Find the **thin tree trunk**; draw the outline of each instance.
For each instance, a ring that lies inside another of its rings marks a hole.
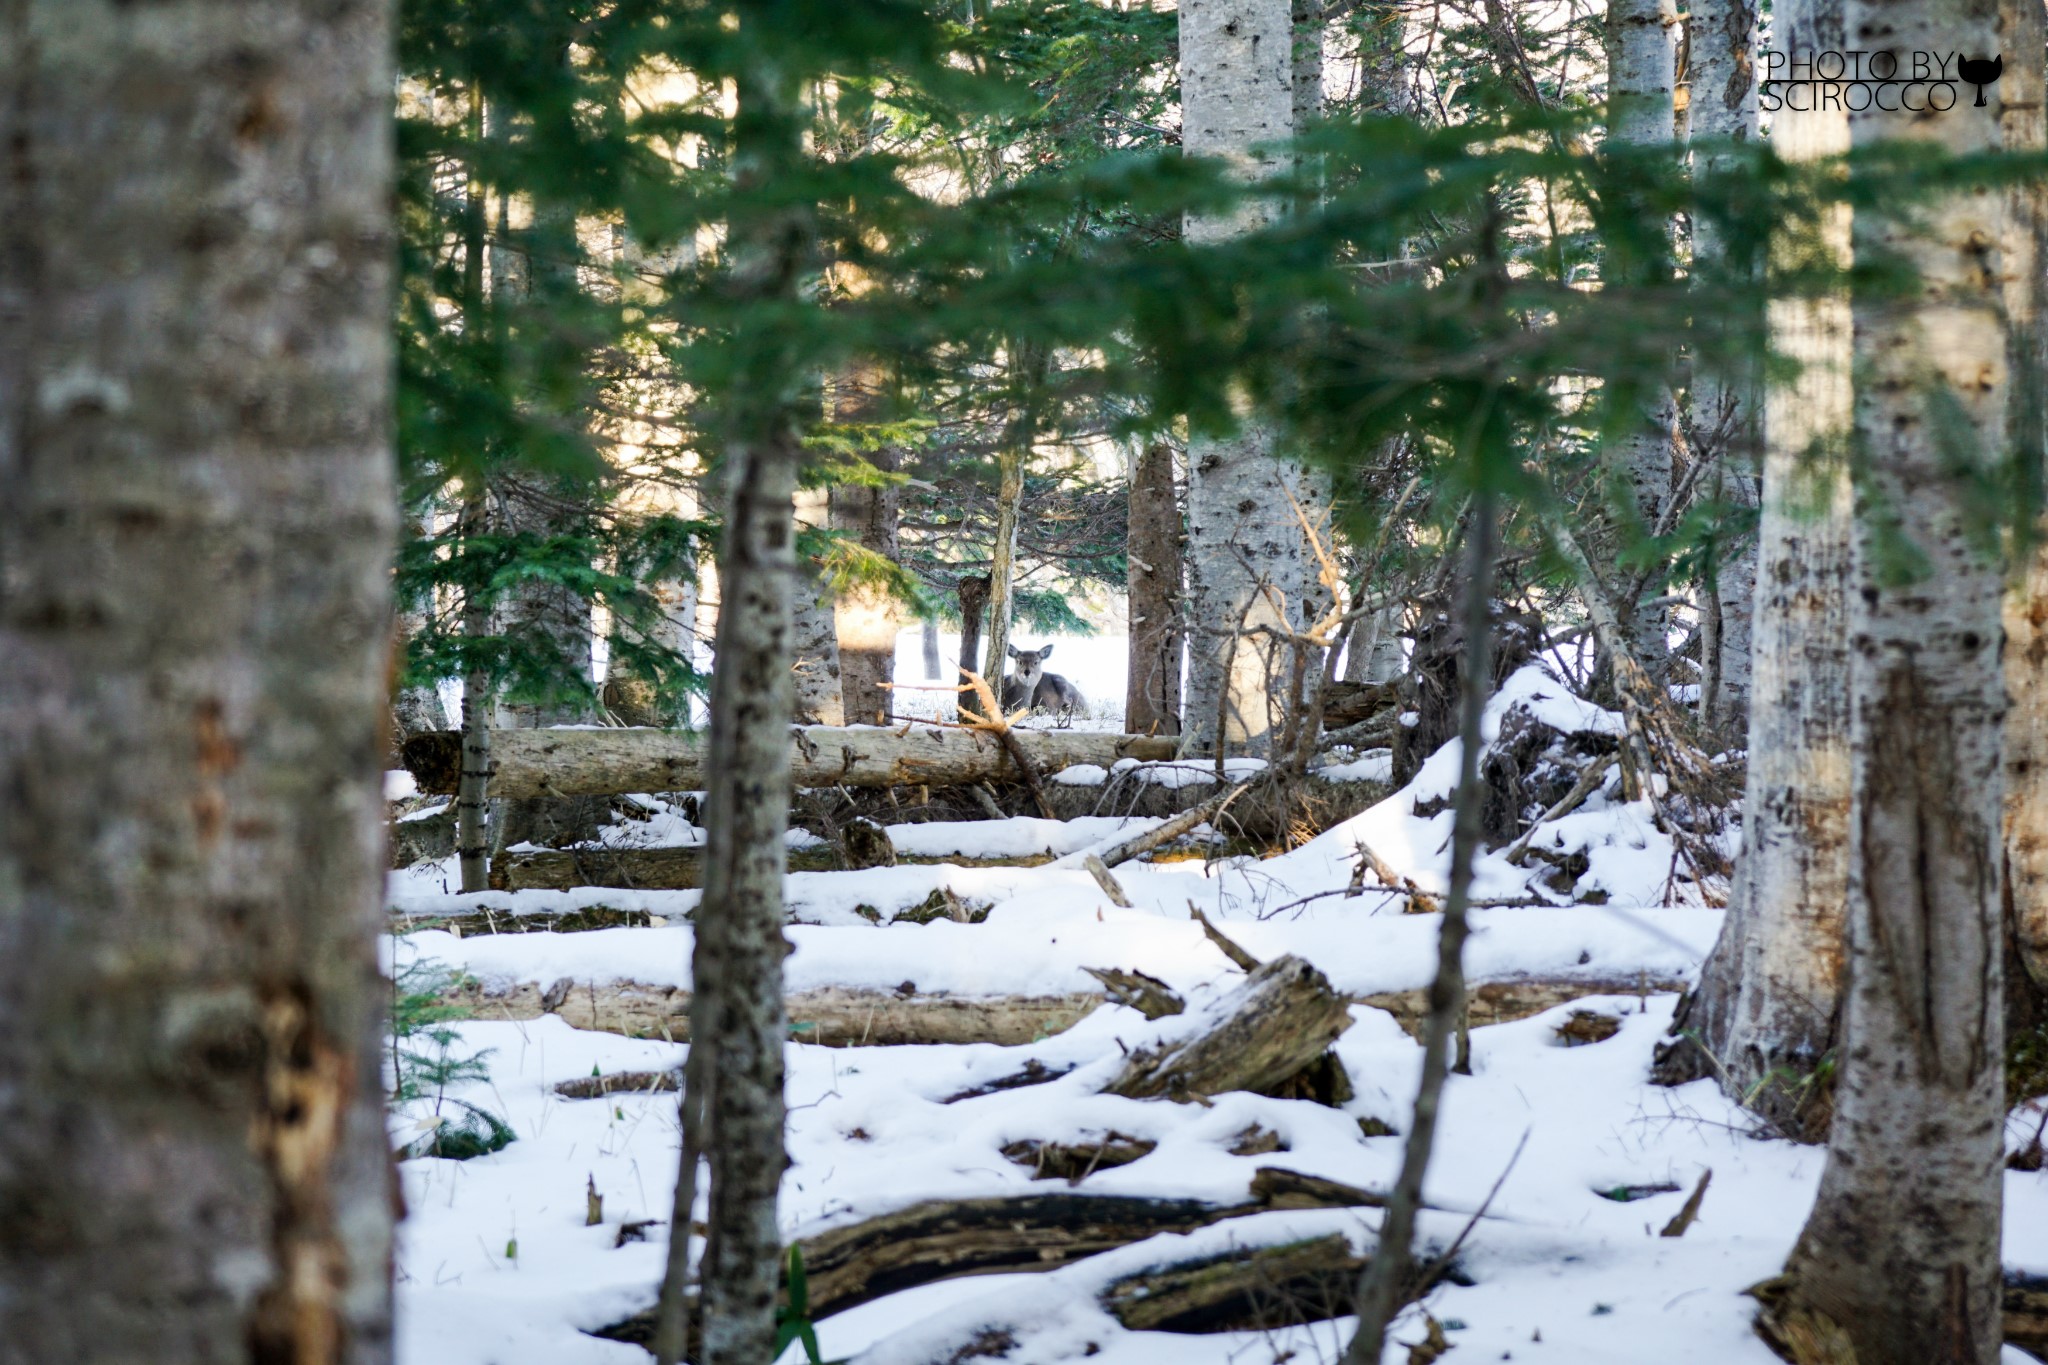
[[[974,668],[979,657],[992,580],[986,575],[962,576],[956,590],[962,621],[962,633],[958,652],[957,665],[963,676],[958,681],[965,683],[964,674]],[[960,694],[963,701],[972,694]],[[990,682],[993,687],[996,680],[991,677]]]
[[[711,1060],[690,1069],[704,1107],[702,1149],[709,1158],[708,1236],[701,1268],[701,1365],[757,1365],[773,1359],[782,1246],[775,1205],[785,1161],[783,1079],[784,848],[791,791],[787,722],[795,703],[792,601],[803,578],[795,550],[795,502],[801,458],[797,407],[787,363],[762,347],[723,396],[731,483],[721,564],[721,603],[710,709],[705,880],[692,962],[692,1038]],[[813,230],[805,209],[755,206],[766,186],[800,172],[804,121],[798,92],[781,72],[750,65],[739,76],[732,165],[740,200],[729,227],[735,289],[786,311],[814,263]],[[691,1210],[680,1209],[671,1236],[687,1237]],[[670,1281],[663,1295],[679,1299],[683,1287]],[[671,1256],[672,1273],[688,1258]]]
[[[795,582],[793,600],[793,640],[795,652],[795,682],[794,719],[801,724],[844,725],[845,715],[833,596],[818,564],[807,561]],[[794,495],[794,521],[797,528],[822,529],[829,523],[829,496],[824,489],[800,489]]]
[[[922,622],[921,637],[923,671],[926,681],[936,681],[943,677],[942,643],[940,625],[937,617],[928,617]]]
[[[1440,930],[1438,967],[1429,992],[1429,1012],[1424,1023],[1422,1070],[1402,1163],[1359,1294],[1359,1326],[1344,1356],[1344,1365],[1379,1365],[1392,1316],[1408,1298],[1414,1227],[1435,1138],[1442,1092],[1452,1061],[1452,1048],[1465,1014],[1465,983],[1462,953],[1469,928],[1468,913],[1482,833],[1483,790],[1478,775],[1484,741],[1482,724],[1491,667],[1490,605],[1494,575],[1496,520],[1494,490],[1483,480],[1473,496],[1467,576],[1463,605],[1465,654],[1460,701],[1460,763],[1454,810],[1451,880]]]
[[[1916,227],[1871,211],[1855,223],[1858,255],[1897,252],[1921,273],[1912,295],[1855,302],[1857,446],[1869,463],[1861,486],[1850,607],[1853,796],[1849,888],[1851,962],[1836,1110],[1819,1195],[1765,1321],[1781,1340],[1839,1340],[1861,1365],[1993,1365],[1999,1359],[2003,1093],[2000,908],[2002,771],[2001,572],[1953,460],[1987,471],[2002,455],[2009,387],[1997,254],[2007,218],[2002,190],[1955,191],[1916,206]],[[1904,64],[1912,52],[1998,52],[1997,7],[1974,0],[1845,0],[1845,31]],[[1911,140],[1961,154],[1999,147],[1998,108],[1961,100],[1938,118],[1851,113],[1854,146]]]
[[[0,792],[0,1282],[0,1350],[9,1360],[131,1365],[245,1361],[372,1365],[391,1360],[391,1236],[396,1193],[384,1124],[384,986],[377,967],[385,842],[378,766],[386,747],[396,502],[391,445],[391,5],[377,0],[158,3],[144,13],[82,0],[23,0],[0,9],[0,141],[9,159],[7,211],[0,216]]]
[[[2012,950],[2006,982],[2008,1029],[2017,1034],[2048,1023],[2048,518],[2035,525],[2036,540],[2008,588],[2005,601],[2006,673],[2010,703],[2005,729],[2005,917]],[[2042,271],[2048,260],[2042,234],[2048,231],[2048,194],[2037,181],[2023,181],[2012,189],[2004,271],[2006,312],[2011,321],[2014,381],[2012,449],[2039,500],[2048,484],[2048,461],[2044,461],[2044,367],[2048,364],[2048,317],[2042,310]],[[2042,0],[2006,0],[2001,8],[2006,66],[1997,87],[2004,144],[2009,151],[2039,153],[2044,146],[2042,61],[2044,40]]]
[[[1129,626],[1126,731],[1177,735],[1180,729],[1181,669],[1184,640],[1180,617],[1182,587],[1181,516],[1175,488],[1172,448],[1165,443],[1153,443],[1136,456],[1129,484],[1129,538],[1127,543]]]
[[[1710,1074],[1785,1134],[1817,1141],[1830,1120],[1829,1091],[1811,1080],[1835,1047],[1845,961],[1850,791],[1847,601],[1851,504],[1848,465],[1852,404],[1850,307],[1846,296],[1769,303],[1772,346],[1801,365],[1799,374],[1765,393],[1762,506],[1758,537],[1759,592],[1754,599],[1743,842],[1724,930],[1673,1027],[1682,1036],[1659,1057],[1657,1078],[1672,1084]],[[1820,99],[1818,111],[1779,110],[1771,132],[1777,153],[1789,161],[1809,161],[1847,151],[1849,127],[1839,99]],[[1842,48],[1840,0],[1793,0],[1776,11],[1776,43],[1795,61]],[[1849,211],[1836,207],[1823,221],[1824,249],[1845,267],[1849,258]]]
[[[491,767],[492,725],[495,710],[493,681],[487,669],[473,668],[465,675],[461,713],[462,748],[456,799],[456,848],[462,893],[487,891],[489,866],[488,793]],[[492,633],[490,603],[474,585],[464,593],[463,631],[471,641],[480,641]],[[461,518],[464,539],[483,534],[488,505],[480,491],[466,498]]]
[[[1613,0],[1608,9],[1609,97],[1609,139],[1616,143],[1639,147],[1669,144],[1673,138],[1677,21],[1673,0]],[[1645,534],[1658,525],[1673,490],[1673,430],[1675,414],[1670,393],[1660,382],[1643,395],[1640,416],[1618,416],[1611,458],[1616,471],[1628,488],[1638,529]],[[1617,589],[1633,583],[1635,570],[1617,567],[1606,581],[1616,606],[1624,613],[1632,655],[1660,683],[1668,670],[1669,607],[1648,605]],[[1631,273],[1649,277],[1652,263],[1622,270],[1624,284]],[[1662,595],[1665,586],[1653,576],[1646,591],[1651,599]]]
[[[1187,562],[1190,632],[1184,746],[1189,755],[1220,755],[1231,750],[1265,753],[1277,739],[1283,724],[1294,662],[1293,650],[1270,636],[1245,633],[1263,627],[1297,631],[1312,617],[1319,591],[1312,551],[1296,509],[1314,524],[1323,521],[1330,497],[1324,480],[1276,457],[1271,430],[1250,419],[1247,403],[1239,402],[1247,420],[1232,436],[1199,435],[1190,442]],[[1289,0],[1184,0],[1178,11],[1185,153],[1229,159],[1251,178],[1270,171],[1254,148],[1283,140],[1291,133],[1295,100],[1294,31]],[[1198,244],[1222,240],[1270,221],[1272,207],[1253,199],[1227,218],[1191,218],[1184,227],[1187,239]]]
[[[1025,471],[1037,433],[1036,393],[1044,378],[1046,358],[1028,348],[1011,356],[1010,366],[1020,408],[1008,424],[998,459],[997,523],[992,547],[987,604],[987,639],[982,655],[982,675],[993,683],[1005,675],[1014,611],[1017,529],[1022,510]],[[962,651],[963,666],[972,657]]]
[[[1758,137],[1758,100],[1755,70],[1757,0],[1695,0],[1689,22],[1689,136],[1702,144],[1751,143]],[[1703,634],[1702,718],[1709,730],[1745,722],[1752,672],[1752,616],[1757,573],[1757,542],[1746,537],[1715,560],[1710,587],[1714,598],[1704,616],[1713,629]],[[1703,371],[1695,376],[1690,401],[1695,457],[1713,459],[1717,466],[1707,486],[1725,504],[1754,510],[1761,502],[1756,376],[1746,370],[1732,374]],[[1699,221],[1692,232],[1695,273],[1711,272],[1726,252],[1711,224]],[[1694,174],[1704,180],[1728,173],[1727,156],[1709,150],[1695,156]]]

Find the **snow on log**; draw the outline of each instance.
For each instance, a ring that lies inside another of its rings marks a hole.
[[[504,729],[492,731],[489,797],[518,799],[703,789],[705,736],[691,731],[624,728]],[[1021,780],[1023,776],[998,736],[984,731],[916,725],[894,727],[792,727],[794,785],[801,787],[947,786],[986,780]],[[1107,768],[1123,758],[1156,761],[1175,757],[1175,739],[1055,730],[1015,730],[1019,748],[1042,773],[1084,764]],[[460,732],[444,731],[415,736],[403,745],[403,760],[423,792],[453,793],[460,769]]]
[[[1240,985],[1204,1010],[1207,1020],[1194,1035],[1131,1054],[1121,1074],[1104,1091],[1133,1098],[1211,1095],[1237,1090],[1259,1092],[1286,1083],[1317,1063],[1351,1022],[1348,1002],[1312,964],[1289,954],[1259,967]]]
[[[882,1297],[936,1281],[987,1274],[1046,1271],[1163,1233],[1183,1233],[1229,1219],[1281,1209],[1378,1206],[1381,1196],[1276,1168],[1262,1168],[1255,1174],[1248,1201],[1223,1206],[1198,1200],[1063,1193],[928,1201],[801,1239],[811,1318],[821,1319]],[[651,1339],[652,1308],[591,1335],[644,1345]]]

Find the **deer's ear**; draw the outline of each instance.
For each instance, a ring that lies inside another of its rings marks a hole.
[[[1008,644],[1006,647],[1008,656],[1014,658],[1019,657],[1019,652],[1013,644]]]
[[[1048,643],[1038,651],[1038,655],[1041,661],[1049,657],[1053,649],[1053,645]]]

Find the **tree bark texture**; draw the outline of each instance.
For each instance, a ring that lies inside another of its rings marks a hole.
[[[1162,442],[1148,445],[1134,461],[1129,488],[1128,546],[1129,662],[1126,705],[1126,729],[1133,733],[1179,734],[1180,727],[1183,638],[1180,619],[1182,591],[1181,514],[1176,495],[1172,448]]]
[[[1756,66],[1757,0],[1700,0],[1692,6],[1689,27],[1689,136],[1708,149],[1695,156],[1694,175],[1704,178],[1729,172],[1728,157],[1710,150],[1717,144],[1754,142],[1759,135]],[[1730,507],[1756,509],[1761,503],[1760,430],[1755,374],[1746,368],[1735,373],[1700,371],[1693,380],[1690,412],[1695,458],[1712,458],[1717,466],[1709,487]],[[1745,537],[1717,556],[1714,566],[1715,624],[1705,668],[1702,715],[1709,729],[1745,723],[1751,682],[1752,622],[1758,560],[1756,542]],[[1716,264],[1726,252],[1712,225],[1700,220],[1692,229],[1695,270]]]
[[[0,840],[0,1353],[10,1360],[132,1365],[236,1361],[369,1365],[390,1360],[391,1234],[396,1194],[384,1128],[381,1038],[382,757],[386,746],[396,498],[391,455],[391,6],[379,0],[167,0],[142,11],[101,0],[29,0],[0,8],[0,142],[8,161],[8,207],[0,220]]]
[[[901,605],[890,590],[868,584],[856,584],[836,596],[835,610],[844,716],[855,724],[883,724],[893,707],[888,684],[893,682],[897,637],[904,620]],[[892,563],[899,562],[899,490],[894,486],[842,484],[831,495],[831,524],[866,550]],[[855,366],[843,373],[834,398],[839,422],[872,421],[882,375],[870,366]],[[867,461],[884,474],[896,470],[898,451],[885,447],[868,452]]]
[[[1608,6],[1609,141],[1634,147],[1656,146],[1673,142],[1677,21],[1674,0],[1616,0]],[[1636,525],[1644,535],[1656,529],[1672,494],[1674,408],[1669,390],[1657,382],[1640,395],[1640,413],[1616,414],[1611,460],[1616,475],[1626,483]],[[1618,589],[1633,585],[1635,569],[1616,566],[1607,581],[1609,593],[1624,617],[1632,654],[1655,679],[1662,680],[1668,668],[1669,608],[1649,605]],[[1663,583],[1652,577],[1647,594],[1653,598],[1663,593]],[[1635,533],[1624,525],[1620,533],[1625,542]]]
[[[1781,1335],[1839,1331],[1861,1365],[1994,1364],[2000,1356],[2000,1237],[2003,1101],[2000,922],[2003,678],[2000,670],[2002,573],[1953,461],[1988,469],[2004,452],[2009,361],[1999,282],[2004,190],[1955,190],[1922,204],[1917,228],[1872,211],[1855,222],[1857,254],[1898,251],[1921,275],[1908,299],[1855,300],[1856,436],[1861,457],[1849,617],[1853,794],[1848,891],[1851,958],[1835,1116],[1818,1200],[1788,1265],[1789,1298],[1772,1313]],[[1998,51],[1996,0],[1844,0],[1847,41],[1875,54]],[[1966,154],[1999,147],[1998,109],[1961,100],[1938,118],[1851,112],[1852,146],[1911,140]]]
[[[2005,916],[2013,950],[2006,984],[2009,1028],[2048,1018],[2048,520],[2035,527],[2036,542],[2009,582],[2005,601],[2006,673],[2010,707],[2005,723]],[[2048,485],[2048,459],[2044,459],[2044,365],[2048,365],[2048,317],[2043,311],[2041,271],[2048,262],[2042,234],[2048,231],[2048,197],[2036,181],[2013,187],[2006,240],[2005,303],[2012,327],[2014,455],[2029,472],[2036,493]],[[1997,88],[2006,149],[2038,154],[2048,140],[2043,121],[2043,7],[2039,0],[2005,0],[2001,20],[2006,64]]]
[[[717,779],[717,746],[696,732],[613,728],[492,732],[489,794],[494,797],[577,796],[704,789]],[[777,727],[778,765],[799,787],[948,785],[992,779],[1015,780],[1019,775],[1000,738],[986,732],[924,726],[893,728]],[[1043,773],[1085,762],[1107,767],[1123,756],[1151,761],[1172,758],[1172,740],[1076,731],[1019,729],[1012,737]],[[460,741],[454,731],[411,740],[404,754],[423,790],[443,794],[453,791],[459,774]]]
[[[819,564],[806,561],[794,584],[792,602],[795,687],[794,716],[800,724],[837,726],[845,723],[840,654],[837,637],[834,599]],[[798,529],[823,529],[830,523],[829,496],[825,489],[800,489],[794,495],[794,519]]]
[[[1852,404],[1850,304],[1846,296],[1771,301],[1768,316],[1773,347],[1802,368],[1765,393],[1763,475],[1742,849],[1723,931],[1677,1024],[1687,1037],[1660,1058],[1659,1077],[1673,1082],[1711,1074],[1785,1133],[1817,1139],[1827,1128],[1827,1097],[1807,1083],[1835,1045],[1845,963],[1850,791],[1847,604],[1851,502],[1848,467]],[[1849,145],[1846,115],[1837,104],[1816,112],[1778,111],[1772,133],[1777,153],[1789,161],[1843,154]],[[1777,43],[1793,60],[1843,48],[1840,0],[1794,0],[1777,10]],[[1846,266],[1850,231],[1846,207],[1830,210],[1822,228],[1825,250]]]
[[[1189,659],[1183,732],[1186,752],[1195,755],[1235,751],[1265,754],[1282,729],[1294,662],[1294,650],[1269,635],[1244,633],[1264,627],[1292,633],[1312,621],[1320,594],[1314,556],[1297,511],[1324,532],[1329,496],[1324,480],[1276,456],[1271,430],[1248,418],[1234,435],[1199,435],[1190,441],[1187,528]],[[1231,161],[1250,179],[1275,170],[1261,147],[1286,140],[1292,131],[1295,92],[1293,12],[1288,0],[1186,0],[1179,9],[1184,152]],[[1188,220],[1185,236],[1196,244],[1219,241],[1269,222],[1273,206],[1250,198],[1234,215]]]

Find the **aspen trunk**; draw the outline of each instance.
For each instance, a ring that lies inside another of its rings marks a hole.
[[[942,642],[939,621],[934,617],[923,620],[921,628],[921,643],[923,671],[926,681],[937,681],[943,677]]]
[[[1633,146],[1667,145],[1673,140],[1677,19],[1673,0],[1615,0],[1608,6],[1609,140]],[[1674,409],[1669,391],[1660,382],[1643,395],[1640,415],[1615,419],[1621,428],[1613,440],[1611,460],[1630,493],[1633,515],[1644,533],[1656,529],[1672,494]],[[1624,617],[1631,654],[1660,683],[1668,670],[1669,608],[1649,606],[1618,589],[1633,586],[1634,570],[1616,567],[1607,588]],[[1649,597],[1661,595],[1664,585],[1653,577],[1648,586]],[[1635,272],[1647,274],[1647,262]]]
[[[1755,596],[1743,844],[1724,930],[1675,1026],[1685,1037],[1659,1058],[1659,1078],[1671,1083],[1708,1074],[1790,1136],[1817,1139],[1829,1121],[1826,1101],[1807,1082],[1835,1045],[1845,955],[1850,793],[1847,589],[1851,503],[1847,464],[1852,409],[1850,308],[1846,296],[1777,301],[1768,305],[1772,345],[1802,366],[1797,376],[1765,393],[1762,511],[1758,537],[1759,593]],[[1838,101],[1818,112],[1778,111],[1772,132],[1779,156],[1808,161],[1847,151],[1848,123]],[[1841,48],[1840,0],[1796,0],[1777,11],[1777,42],[1794,60]],[[1834,209],[1823,224],[1824,248],[1846,266],[1850,246],[1847,209]]]
[[[1690,16],[1688,125],[1690,138],[1706,145],[1753,142],[1758,136],[1758,100],[1755,74],[1756,0],[1696,0]],[[1757,542],[1746,537],[1716,558],[1711,586],[1715,598],[1707,615],[1714,629],[1703,640],[1706,651],[1701,713],[1709,730],[1745,723],[1752,675],[1752,620],[1757,571]],[[1755,509],[1761,501],[1757,393],[1753,372],[1697,374],[1692,387],[1690,416],[1696,457],[1714,459],[1717,468],[1707,484],[1724,504]],[[1722,259],[1725,250],[1710,223],[1694,225],[1693,256],[1696,268],[1711,267]],[[1695,157],[1694,174],[1703,179],[1727,173],[1726,157],[1709,151]]]
[[[2048,539],[2039,539],[2008,585],[2004,614],[2006,637],[2005,666],[2010,705],[2005,728],[2005,887],[2007,932],[2013,946],[2007,982],[2009,1028],[2048,1018]],[[2023,182],[2012,190],[2004,272],[2006,312],[2011,321],[2014,383],[2012,448],[2037,493],[2048,484],[2048,460],[2044,460],[2044,365],[2048,365],[2048,321],[2042,310],[2041,271],[2048,261],[2042,235],[2048,231],[2048,196],[2038,182]],[[2007,0],[2001,7],[2006,65],[1997,87],[2004,143],[2008,150],[2038,154],[2045,144],[2042,101],[2043,7],[2037,0]],[[2034,531],[2042,538],[2048,523]]]
[[[99,0],[27,0],[0,10],[0,144],[10,148],[9,200],[0,231],[0,769],[0,1251],[0,1354],[17,1361],[168,1365],[240,1361],[373,1365],[391,1360],[391,1231],[396,1194],[384,1126],[380,763],[386,743],[396,496],[391,453],[391,9],[383,0],[175,0],[140,11]]]
[[[988,581],[986,642],[980,654],[982,675],[993,685],[1005,675],[1014,611],[1017,533],[1022,509],[1025,470],[1036,434],[1036,415],[1032,407],[1036,390],[1044,378],[1044,359],[1028,349],[1011,356],[1009,366],[1013,382],[1019,387],[1022,409],[1008,422],[998,457],[997,520],[992,548]],[[973,667],[973,657],[962,648],[962,667]]]
[[[975,669],[980,658],[980,647],[991,589],[991,579],[989,575],[962,576],[957,585],[957,598],[962,620],[962,629],[956,667],[963,672]],[[991,686],[997,685],[999,674],[989,679]],[[955,683],[965,683],[964,677],[955,677]]]
[[[1925,221],[1912,227],[1874,211],[1857,218],[1857,253],[1897,252],[1921,273],[1912,295],[1855,302],[1856,438],[1868,461],[1867,485],[1860,490],[1849,608],[1853,811],[1848,882],[1851,964],[1831,1148],[1816,1204],[1787,1267],[1785,1293],[1766,1318],[1781,1339],[1835,1334],[1863,1365],[1993,1365],[2000,1357],[2000,1233],[2003,1102],[2000,933],[2002,755],[2001,574],[1953,461],[1963,457],[1986,471],[2002,454],[2010,380],[1997,257],[2005,226],[2004,190],[1956,190],[1915,206]],[[1971,0],[1845,1],[1844,31],[1904,64],[1912,52],[1997,52],[1997,8]],[[1854,146],[1910,139],[1965,154],[1999,147],[1998,109],[1961,100],[1937,118],[1865,111],[1849,115]]]
[[[800,724],[840,726],[846,723],[833,596],[817,563],[804,562],[793,588],[792,607],[795,684],[794,717]],[[829,522],[829,495],[824,489],[801,489],[794,494],[794,518],[797,528],[823,529]]]
[[[1282,730],[1295,654],[1285,643],[1247,629],[1299,630],[1313,616],[1320,596],[1313,555],[1295,509],[1319,526],[1325,522],[1329,495],[1323,480],[1277,457],[1271,431],[1249,419],[1232,436],[1201,435],[1190,441],[1187,566],[1190,633],[1183,736],[1189,755],[1268,751]],[[1185,152],[1230,160],[1252,179],[1271,170],[1253,149],[1290,136],[1295,103],[1294,30],[1290,0],[1185,0],[1178,10]],[[1228,218],[1191,218],[1184,232],[1196,244],[1221,240],[1269,221],[1273,208],[1254,200]]]
[[[1134,461],[1129,488],[1128,597],[1130,625],[1125,729],[1134,733],[1180,733],[1182,637],[1180,618],[1182,584],[1181,517],[1175,491],[1172,448],[1162,442],[1147,446]]]

